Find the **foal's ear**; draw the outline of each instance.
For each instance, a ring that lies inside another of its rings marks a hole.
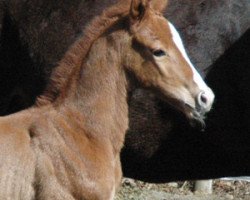
[[[144,15],[147,8],[148,8],[149,4],[149,0],[133,0],[131,1],[130,12],[130,17],[134,20],[143,18]]]
[[[152,8],[157,11],[162,12],[163,12],[166,7],[167,7],[168,1],[169,0],[151,0],[150,3],[151,8]]]

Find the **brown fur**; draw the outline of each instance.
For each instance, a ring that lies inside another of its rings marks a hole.
[[[58,200],[66,199],[107,200],[112,199],[121,179],[120,152],[124,142],[125,133],[128,128],[128,106],[127,102],[128,94],[135,82],[134,77],[143,86],[151,89],[165,100],[169,101],[186,114],[190,115],[190,108],[185,106],[183,100],[174,91],[186,86],[189,92],[187,97],[194,100],[199,92],[190,75],[191,70],[171,40],[171,36],[167,22],[150,2],[144,5],[142,10],[140,6],[141,0],[131,0],[131,6],[138,10],[138,18],[131,12],[130,5],[123,1],[107,10],[93,21],[86,30],[84,36],[78,40],[66,54],[52,76],[50,84],[46,92],[37,102],[37,107],[0,119],[0,164],[1,187],[0,192],[1,199],[19,199]],[[155,47],[155,43],[161,44],[161,48],[169,50],[169,55],[164,57],[159,61],[153,58],[151,50]],[[166,68],[166,72],[160,68],[163,63]],[[165,0],[158,0],[164,4]]]
[[[63,93],[62,89],[68,86],[64,86],[68,81],[68,77],[73,73],[79,72],[81,65],[82,67],[83,59],[87,54],[89,49],[94,41],[95,40],[106,31],[106,30],[120,19],[120,17],[127,15],[129,6],[128,2],[123,1],[123,3],[118,6],[113,7],[103,12],[101,16],[95,18],[88,27],[87,26],[84,32],[84,36],[77,41],[66,53],[64,57],[59,64],[60,67],[55,70],[52,75],[51,80],[47,89],[43,95],[37,102],[38,104],[42,104],[48,101],[53,101],[57,96],[57,95]]]
[[[0,64],[1,68],[0,79],[0,115],[7,114],[31,105],[36,95],[41,93],[45,83],[41,79],[48,79],[49,73],[67,49],[70,44],[75,40],[86,23],[108,5],[112,4],[115,0],[84,0],[70,1],[64,0],[60,1],[42,0],[23,1],[17,0],[0,1],[0,18],[1,40],[0,44],[1,54]],[[133,152],[129,154],[124,154],[124,163],[125,175],[150,180],[167,180],[179,178],[188,179],[196,177],[206,172],[200,173],[197,169],[201,160],[205,160],[209,163],[221,163],[219,156],[211,162],[204,155],[204,151],[199,151],[194,156],[193,151],[197,151],[196,144],[197,139],[203,138],[204,134],[196,134],[191,140],[189,135],[194,135],[194,130],[187,132],[188,127],[183,128],[183,123],[175,117],[177,114],[159,103],[158,99],[149,92],[139,89],[132,97],[132,102],[130,108],[130,131],[127,135],[126,152]],[[243,34],[249,25],[248,9],[249,0],[241,0],[233,1],[223,0],[219,1],[215,0],[170,0],[168,8],[165,14],[170,21],[174,23],[182,36],[191,59],[199,70],[205,74],[205,70],[238,38]],[[220,143],[217,138],[219,134],[224,146],[231,146],[237,138],[244,138],[239,130],[233,138],[227,131],[233,124],[233,120],[228,125],[228,129],[223,128],[225,135],[220,131],[206,134],[207,138],[198,143],[204,148],[204,141],[213,145],[214,141]],[[221,126],[220,122],[226,123],[222,116],[222,111],[218,111],[218,120],[215,125]],[[218,173],[218,170],[211,171],[211,167],[205,164],[202,169],[206,170],[207,174]],[[241,170],[245,165],[239,164],[235,167],[228,166],[234,174],[236,168]],[[214,150],[208,155],[224,155]],[[222,169],[219,171],[225,173],[225,167],[212,167],[213,169]],[[229,109],[225,109],[225,104],[221,103],[218,107],[223,108],[229,113]],[[4,15],[9,15],[11,20],[3,20]],[[224,82],[231,92],[229,81]],[[242,117],[238,117],[238,122],[242,124]],[[163,151],[159,153],[160,147],[166,147]],[[16,48],[19,44],[19,40],[23,48]],[[215,89],[221,84],[213,84]],[[206,159],[198,159],[197,156],[205,157]],[[7,29],[3,22],[10,25]],[[231,138],[225,143],[225,137]],[[25,56],[21,53],[29,51]],[[22,101],[17,104],[16,99]],[[16,32],[17,38],[12,35]],[[225,113],[226,118],[231,116]],[[1,5],[5,2],[7,7]],[[239,95],[236,91],[234,97]],[[243,156],[239,153],[237,158]],[[149,160],[155,156],[155,160]]]

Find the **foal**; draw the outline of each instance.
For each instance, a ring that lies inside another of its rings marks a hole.
[[[167,4],[166,0],[131,0],[126,1],[122,0],[116,5],[108,9],[100,16],[93,20],[85,31],[85,35],[78,40],[66,54],[59,64],[44,95],[37,102],[37,106],[27,110],[0,119],[0,199],[6,199],[71,200],[76,199],[95,200],[112,200],[121,179],[120,152],[123,145],[125,133],[128,127],[128,107],[127,100],[131,91],[138,86],[148,88],[186,115],[188,119],[202,121],[203,115],[210,110],[214,97],[211,89],[207,87],[190,62],[186,54],[179,36],[174,27],[162,16],[161,12]]]

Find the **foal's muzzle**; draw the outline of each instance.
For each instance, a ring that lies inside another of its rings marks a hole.
[[[205,94],[204,92],[200,92],[197,97],[196,100],[196,104],[194,114],[194,116],[198,118],[203,118],[203,120],[206,113],[208,110],[208,109],[210,110],[208,103],[208,99]]]
[[[200,109],[195,108],[191,106],[188,104],[186,104],[187,109],[189,110],[189,114],[188,117],[190,121],[190,125],[193,127],[195,127],[201,130],[204,130],[205,128],[205,120],[204,122],[205,116],[205,112]]]
[[[199,129],[204,130],[205,126],[205,120],[204,122],[205,116],[205,114],[210,111],[214,100],[214,95],[211,89],[206,92],[202,91],[198,93],[198,94],[195,100],[195,107],[193,107],[190,105],[186,104],[186,105],[191,111],[190,116],[191,120],[190,121],[192,126],[198,127]]]
[[[207,92],[202,91],[197,95],[196,102],[196,109],[201,112],[204,112],[204,114],[209,111],[210,111],[211,108],[214,100],[214,95],[211,90],[206,93]]]

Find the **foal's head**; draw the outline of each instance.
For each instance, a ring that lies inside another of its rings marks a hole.
[[[131,3],[129,15],[129,23],[130,42],[131,48],[128,50],[126,58],[124,61],[126,69],[136,77],[143,86],[151,89],[157,93],[160,97],[185,114],[190,119],[195,119],[201,122],[204,114],[210,110],[214,99],[214,95],[212,91],[204,82],[191,63],[185,51],[180,37],[174,26],[165,19],[161,13],[167,4],[167,0],[132,0]]]

